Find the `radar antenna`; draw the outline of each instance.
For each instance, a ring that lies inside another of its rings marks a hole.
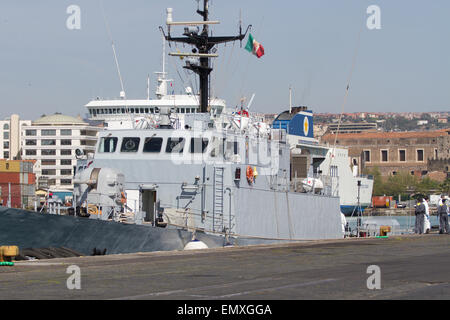
[[[210,65],[209,60],[211,58],[218,57],[218,55],[211,52],[215,45],[222,43],[230,42],[238,40],[242,42],[251,26],[248,26],[246,32],[242,35],[242,28],[240,24],[239,29],[239,35],[235,36],[209,36],[209,24],[219,24],[219,21],[212,21],[208,20],[209,12],[208,0],[203,0],[203,11],[199,7],[196,12],[203,17],[203,21],[172,22],[172,8],[167,8],[167,18],[166,23],[168,32],[166,36],[162,27],[160,29],[167,41],[179,42],[184,44],[188,44],[194,46],[192,53],[168,53],[172,56],[193,57],[190,59],[186,59],[186,66],[183,67],[192,71],[199,75],[200,85],[200,112],[204,113],[208,112],[209,96],[209,78],[210,74],[213,69]],[[172,37],[170,33],[171,26],[184,25],[184,37]],[[203,26],[201,33],[199,26]]]

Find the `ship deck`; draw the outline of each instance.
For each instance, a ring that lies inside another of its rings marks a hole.
[[[397,236],[386,239],[352,239],[317,241],[289,244],[223,248],[194,251],[157,252],[84,257],[16,262],[15,267],[0,267],[0,299],[165,299],[169,300],[184,299],[204,299],[208,300],[223,299],[392,299],[450,299],[450,274],[448,267],[450,260],[450,235],[429,234],[419,236],[415,235]],[[69,290],[66,286],[68,275],[66,271],[69,265],[78,265],[81,271],[81,290]],[[378,265],[381,270],[381,290],[371,290],[367,289],[368,265]]]

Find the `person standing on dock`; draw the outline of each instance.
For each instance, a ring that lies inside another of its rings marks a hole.
[[[426,195],[423,200],[423,203],[425,207],[424,227],[424,233],[429,233],[429,232],[431,229],[430,215],[429,206],[429,202],[428,204],[429,199]]]
[[[426,211],[425,206],[423,202],[424,201],[423,198],[419,198],[418,201],[418,202],[415,208],[415,214],[416,218],[415,223],[415,233],[422,234],[424,231],[424,225],[425,213]]]
[[[450,228],[448,218],[448,206],[445,198],[442,198],[438,207],[437,211],[439,219],[439,234],[443,234],[445,232],[446,234],[450,234]]]

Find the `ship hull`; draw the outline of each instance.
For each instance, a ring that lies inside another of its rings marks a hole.
[[[154,227],[149,225],[126,224],[78,217],[44,214],[18,209],[0,208],[0,245],[16,245],[22,248],[66,247],[86,255],[92,254],[94,248],[102,250],[106,249],[106,254],[115,254],[141,252],[183,250],[186,244],[192,240],[192,232],[183,229]],[[209,248],[222,247],[229,243],[241,246],[263,244],[269,244],[302,240],[333,239],[342,238],[338,205],[339,199],[310,195],[282,192],[262,192],[254,191],[243,194],[236,201],[238,226],[235,235],[226,240],[223,234],[196,232],[196,239],[204,242]]]

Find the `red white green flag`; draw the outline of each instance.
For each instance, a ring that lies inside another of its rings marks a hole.
[[[264,49],[262,45],[255,40],[251,34],[249,34],[248,42],[247,43],[245,49],[250,52],[257,56],[259,58],[264,55]]]

